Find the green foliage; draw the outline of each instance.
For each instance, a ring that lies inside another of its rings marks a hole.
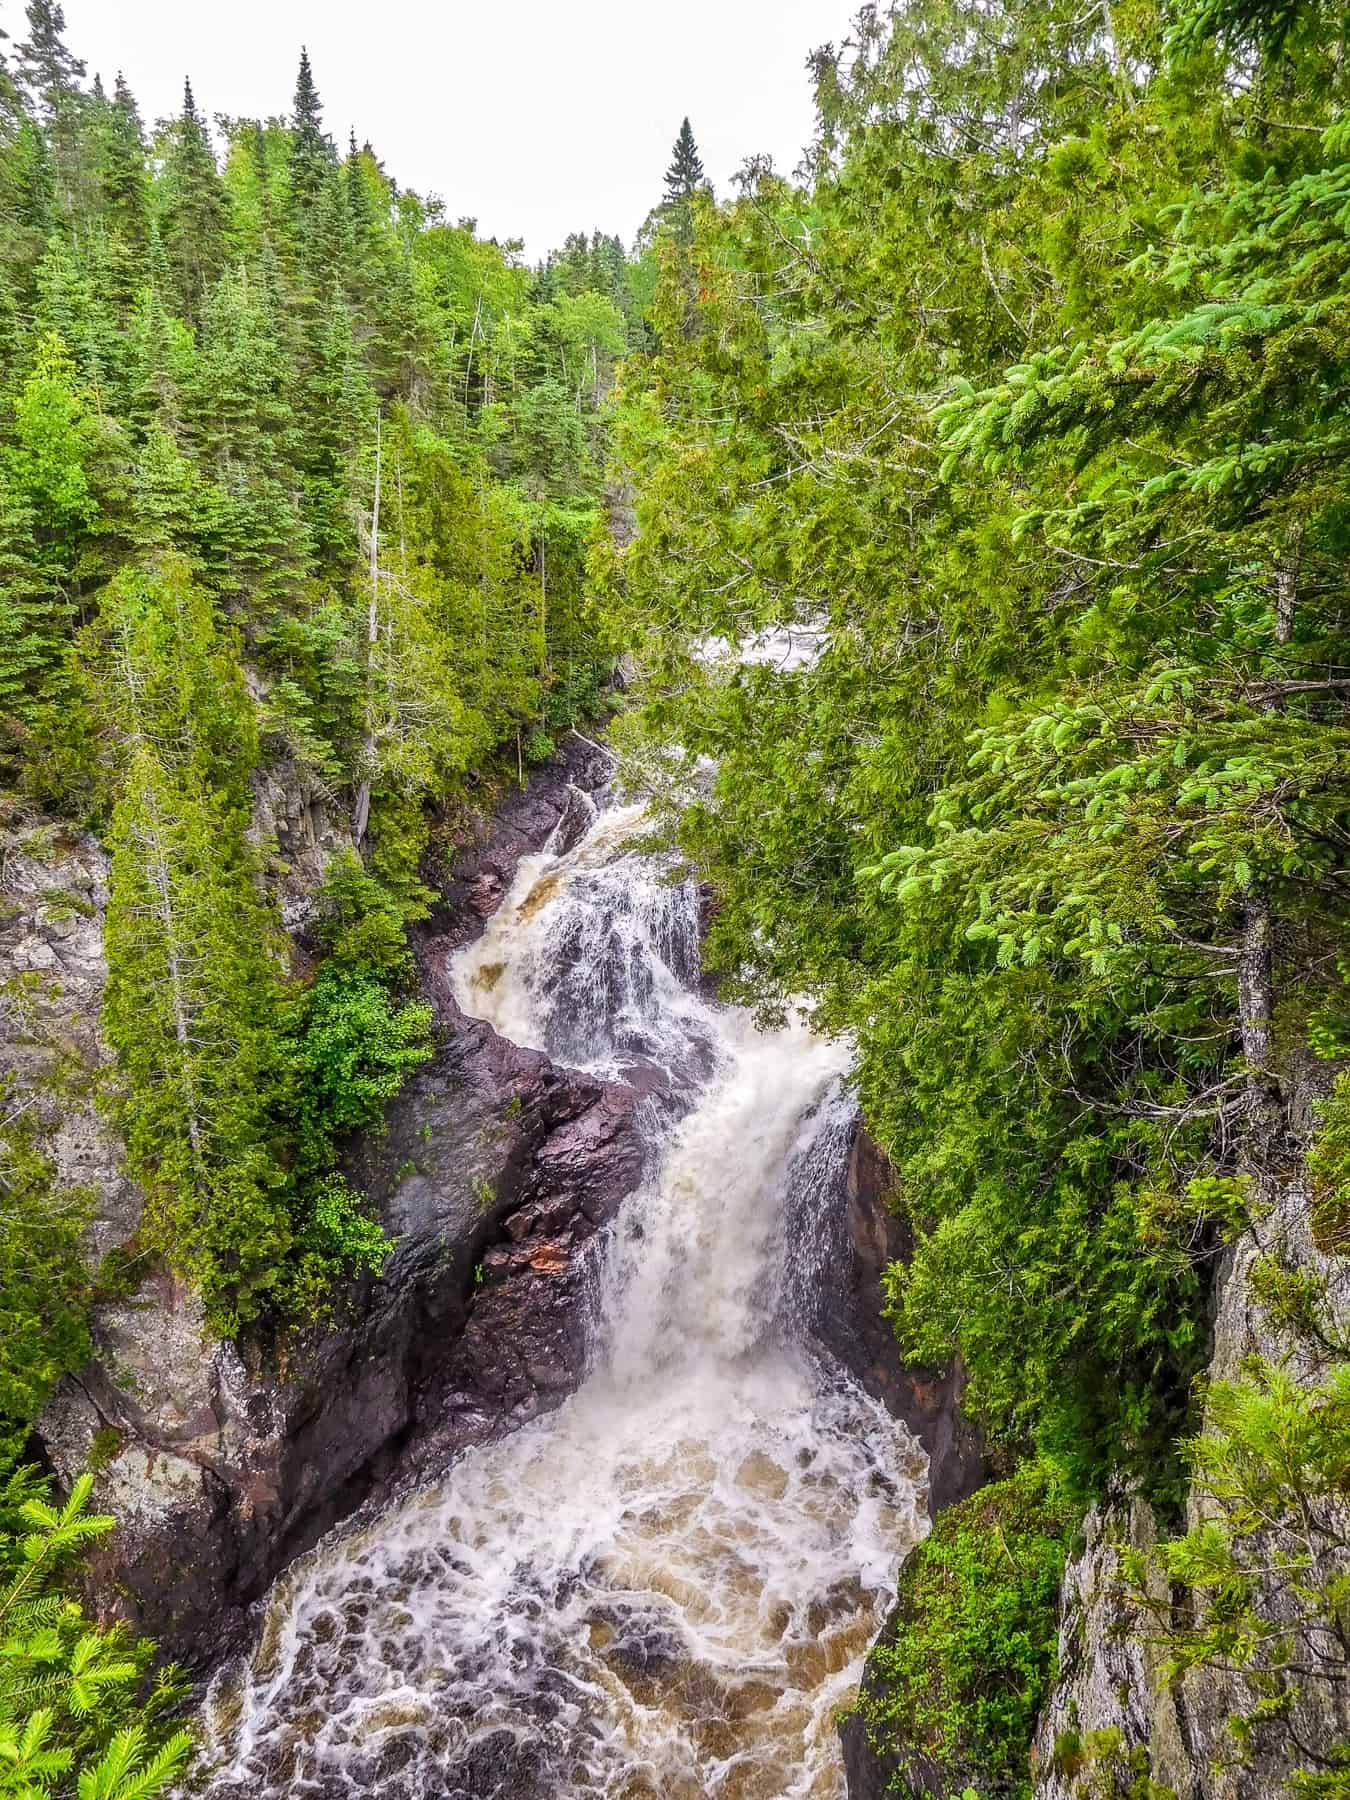
[[[31,1098],[25,1099],[12,1079],[0,1091],[0,1471],[21,1451],[28,1428],[57,1380],[86,1361],[90,1349],[85,1320],[89,1283],[81,1255],[81,1238],[91,1213],[91,1196],[85,1191],[59,1188],[36,1121]]]
[[[1328,1252],[1343,1254],[1350,1249],[1350,1070],[1338,1075],[1330,1095],[1318,1107],[1318,1127],[1307,1158],[1308,1172],[1312,1187],[1314,1232],[1320,1248]]]
[[[120,1625],[106,1629],[93,1624],[67,1592],[71,1570],[114,1526],[113,1519],[87,1511],[93,1477],[81,1476],[64,1505],[54,1504],[47,1483],[30,1470],[20,1469],[0,1484],[0,1794],[23,1800],[147,1800],[172,1788],[184,1775],[193,1748],[190,1734],[173,1726],[170,1716],[183,1691],[172,1669],[152,1670],[154,1646]]]
[[[336,1144],[352,1131],[376,1125],[407,1072],[427,1057],[428,1008],[390,1003],[389,992],[410,982],[411,963],[396,902],[353,856],[338,858],[319,905],[316,933],[330,954],[312,985],[292,995],[279,956],[279,934],[258,887],[256,859],[247,838],[246,778],[255,753],[252,713],[228,642],[186,569],[172,563],[120,576],[105,591],[99,636],[114,675],[97,698],[123,765],[109,833],[113,862],[106,936],[110,966],[102,1023],[118,1064],[111,1104],[126,1141],[129,1165],[148,1193],[142,1241],[196,1280],[214,1328],[227,1331],[290,1311],[313,1313],[343,1275],[379,1269],[389,1245],[335,1174]]]
[[[408,1073],[433,1054],[429,1039],[431,1007],[420,1003],[393,1006],[386,990],[370,977],[323,967],[305,997],[305,1028],[296,1045],[294,1070],[300,1093],[300,1156],[305,1165],[322,1156],[332,1141],[378,1123],[388,1100],[397,1093]]]
[[[689,200],[705,179],[703,164],[699,156],[689,118],[684,117],[672,153],[672,159],[665,178],[667,204],[676,205]]]
[[[1289,1767],[1283,1792],[1306,1799],[1333,1800],[1350,1790],[1350,1746],[1334,1743],[1313,1753],[1300,1738],[1300,1705],[1317,1710],[1341,1680],[1350,1589],[1343,1501],[1345,1473],[1350,1463],[1350,1360],[1342,1344],[1315,1380],[1256,1360],[1234,1381],[1215,1383],[1209,1391],[1205,1429],[1187,1445],[1200,1509],[1193,1527],[1149,1556],[1132,1554],[1125,1565],[1144,1630],[1166,1646],[1166,1673],[1174,1680],[1196,1670],[1202,1679],[1225,1682],[1230,1757],[1240,1766],[1258,1751],[1283,1748]]]
[[[900,1763],[921,1758],[947,1794],[978,1780],[981,1793],[1029,1800],[1031,1785],[1028,1755],[1039,1708],[1055,1671],[1059,1587],[1068,1540],[1079,1512],[1046,1465],[1028,1463],[1013,1476],[944,1511],[902,1570],[897,1607],[882,1638],[870,1654],[859,1710],[877,1752]]]
[[[1330,963],[1346,924],[1350,741],[1346,710],[1347,452],[1345,67],[1337,22],[1310,6],[1285,38],[1278,69],[1213,14],[1185,53],[1163,41],[1177,20],[1149,4],[1099,14],[1014,0],[984,10],[927,0],[865,11],[851,49],[814,57],[819,116],[807,186],[753,166],[732,202],[692,201],[688,241],[662,243],[651,352],[624,370],[615,425],[620,477],[637,496],[633,542],[592,559],[615,639],[637,663],[638,714],[624,728],[690,869],[718,894],[708,951],[729,992],[770,1013],[807,991],[823,1027],[853,1033],[867,1122],[890,1156],[917,1248],[889,1292],[906,1352],[970,1369],[969,1404],[997,1438],[1042,1449],[1087,1493],[1119,1469],[1175,1499],[1217,1255],[1267,1204],[1293,1129],[1279,1058],[1328,999]],[[1334,1128],[1328,1111],[1321,1180],[1331,1189]]]
[[[257,889],[253,856],[245,839],[244,781],[252,746],[252,720],[236,665],[229,661],[202,596],[179,567],[154,575],[121,577],[104,592],[104,618],[116,677],[103,691],[111,734],[126,762],[109,832],[112,860],[106,939],[109,966],[102,1023],[119,1068],[111,1105],[126,1142],[129,1167],[148,1191],[144,1240],[198,1280],[212,1321],[226,1330],[258,1314],[288,1252],[290,1230],[275,1201],[278,1178],[270,1149],[272,1091],[280,1072],[275,1022],[282,990],[272,922]]]
[[[429,1052],[426,1010],[406,1002],[414,978],[404,928],[429,905],[421,870],[433,807],[458,805],[494,758],[547,755],[560,732],[599,706],[610,663],[598,645],[585,548],[603,518],[603,410],[619,356],[642,327],[627,258],[613,237],[576,238],[541,271],[388,177],[369,145],[339,155],[324,126],[317,74],[302,55],[290,120],[218,120],[185,83],[182,110],[148,140],[129,87],[89,89],[57,6],[34,0],[15,78],[0,72],[0,782],[105,835],[112,857],[105,1028],[113,1059],[104,1097],[148,1201],[139,1245],[198,1282],[214,1329],[231,1332],[329,1305],[347,1276],[377,1270],[389,1245],[336,1173],[342,1139],[377,1124],[384,1104]],[[0,1418],[16,1431],[82,1349],[75,1196],[49,1197],[40,1146],[4,1138],[15,1174],[0,1282]],[[279,765],[352,829],[360,855],[336,860],[313,931],[326,960],[310,983],[291,978],[266,857],[251,835],[255,775]],[[29,1329],[30,1309],[49,1309],[47,1342]]]
[[[313,932],[326,954],[324,976],[375,983],[396,991],[412,985],[415,967],[405,934],[403,914],[388,889],[367,871],[355,853],[343,852],[331,859],[317,901]]]

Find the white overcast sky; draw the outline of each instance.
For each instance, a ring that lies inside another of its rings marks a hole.
[[[789,173],[810,133],[811,109],[805,58],[813,46],[846,36],[853,0],[485,0],[120,0],[64,0],[68,43],[108,83],[122,69],[148,122],[176,110],[187,73],[203,112],[265,116],[289,111],[300,45],[308,45],[329,130],[342,145],[352,125],[402,184],[443,197],[451,217],[475,216],[484,235],[523,237],[532,260],[576,229],[616,231],[628,242],[658,195],[679,121],[689,113],[708,173],[721,193],[747,154],[768,152]],[[0,22],[16,39],[24,35],[23,0],[0,0]]]

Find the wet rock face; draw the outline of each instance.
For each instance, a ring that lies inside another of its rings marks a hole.
[[[607,782],[614,766],[612,754],[572,732],[565,741],[557,759],[530,780],[528,787],[511,789],[494,807],[491,817],[478,818],[460,850],[442,892],[443,909],[436,922],[436,938],[446,949],[455,950],[475,937],[508,891],[522,857],[543,847],[556,828],[560,828],[560,847],[569,848],[582,836],[593,814],[588,796]]]
[[[334,1523],[406,1471],[441,1466],[457,1449],[511,1427],[558,1403],[580,1378],[583,1351],[581,1309],[589,1246],[641,1174],[634,1093],[552,1065],[543,1055],[514,1047],[457,1009],[440,975],[448,952],[478,929],[526,852],[540,847],[576,800],[573,786],[604,779],[607,758],[583,745],[505,803],[500,831],[480,829],[453,869],[444,908],[417,945],[426,987],[436,1005],[439,1050],[390,1107],[387,1132],[354,1145],[350,1171],[399,1243],[382,1279],[353,1293],[347,1318],[277,1352],[208,1342],[194,1295],[166,1274],[156,1275],[131,1298],[102,1305],[94,1322],[96,1360],[58,1390],[39,1426],[48,1456],[65,1479],[92,1461],[99,1470],[96,1501],[123,1521],[101,1553],[93,1578],[104,1610],[129,1616],[192,1668],[206,1668],[246,1634],[246,1611],[284,1567]],[[96,1021],[101,968],[85,1007]]]
[[[816,1335],[915,1436],[929,1455],[929,1508],[931,1516],[975,1492],[988,1479],[980,1433],[959,1411],[964,1378],[959,1367],[945,1371],[908,1368],[902,1363],[893,1331],[883,1315],[882,1274],[889,1263],[908,1260],[914,1246],[910,1229],[889,1203],[892,1180],[889,1164],[865,1131],[858,1129],[848,1164],[839,1253],[828,1260],[832,1286],[816,1327]],[[902,1762],[872,1744],[862,1717],[849,1715],[839,1729],[849,1800],[892,1800],[895,1793],[946,1795],[945,1783],[912,1757]],[[904,1626],[899,1609],[892,1612],[878,1642]]]
[[[965,1381],[959,1368],[943,1371],[904,1366],[895,1337],[883,1313],[882,1274],[889,1263],[906,1260],[913,1250],[910,1230],[889,1202],[892,1179],[888,1162],[864,1130],[858,1129],[849,1160],[839,1251],[825,1262],[830,1284],[814,1328],[816,1336],[917,1438],[929,1456],[929,1506],[931,1515],[973,1493],[986,1479],[983,1446],[978,1431],[960,1415],[960,1401]]]

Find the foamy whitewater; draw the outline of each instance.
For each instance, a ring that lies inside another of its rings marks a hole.
[[[805,1323],[833,1227],[852,1118],[845,1048],[815,1039],[800,1022],[770,1035],[698,993],[698,895],[639,849],[640,807],[601,808],[575,849],[527,858],[496,917],[450,971],[461,1003],[520,1044],[647,1091],[650,1172],[597,1256],[590,1374],[559,1411],[459,1460],[443,1479],[358,1529],[332,1535],[276,1585],[252,1661],[217,1678],[206,1711],[216,1796],[556,1797],[839,1796],[845,1791],[833,1716],[850,1695],[903,1555],[924,1529],[924,1459],[907,1435],[845,1373],[806,1348]]]

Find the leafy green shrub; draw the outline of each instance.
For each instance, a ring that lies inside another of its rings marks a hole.
[[[0,1486],[0,1796],[5,1800],[147,1800],[166,1791],[184,1771],[192,1749],[192,1737],[171,1724],[170,1713],[184,1691],[173,1669],[152,1670],[154,1644],[134,1637],[124,1624],[105,1629],[93,1624],[67,1592],[70,1567],[115,1525],[112,1518],[87,1512],[93,1477],[81,1476],[63,1507],[50,1502],[47,1482],[32,1469],[20,1469]]]
[[[326,967],[320,970],[307,997],[304,1026],[292,1053],[299,1084],[299,1123],[302,1165],[320,1164],[329,1156],[333,1142],[346,1134],[375,1125],[382,1117],[385,1104],[396,1095],[408,1074],[432,1055],[430,1036],[431,1008],[423,1003],[394,1004],[385,988],[372,978]]]
[[[1040,1705],[1054,1672],[1059,1588],[1069,1535],[1077,1523],[1078,1509],[1047,1464],[1036,1462],[942,1513],[902,1571],[896,1611],[868,1660],[859,1709],[877,1752],[902,1765],[919,1758],[936,1772],[944,1794],[974,1783],[987,1800],[1025,1800],[1031,1792],[1027,1758]]]
[[[340,1142],[355,1131],[380,1128],[385,1108],[411,1072],[431,1056],[431,1007],[420,1002],[399,1003],[393,996],[413,983],[414,965],[407,944],[400,905],[388,889],[350,853],[334,860],[321,895],[314,934],[329,952],[311,985],[295,997],[286,1044],[287,1077],[282,1089],[282,1125],[293,1144],[290,1177],[296,1246],[283,1285],[284,1309],[293,1316],[311,1317],[325,1309],[335,1278],[380,1273],[393,1245],[337,1169]]]

